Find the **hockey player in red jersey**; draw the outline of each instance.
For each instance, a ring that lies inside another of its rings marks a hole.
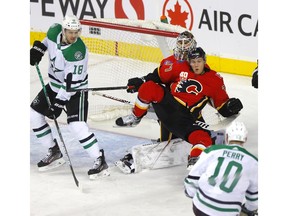
[[[183,65],[184,61],[186,65],[186,62],[188,55],[189,50],[195,49],[197,45],[197,43],[195,40],[194,36],[191,32],[187,31],[184,31],[178,35],[175,48],[173,50],[173,55],[172,55],[166,58],[170,60],[174,65],[178,64]],[[157,140],[160,142],[169,140],[173,139],[177,137],[170,132],[161,122],[159,119],[158,121],[160,125],[160,138]],[[160,67],[165,61],[164,62],[164,58],[160,63]],[[132,87],[131,92],[133,92],[134,91]],[[202,120],[204,119],[199,119]]]
[[[207,67],[206,62],[206,55],[203,48],[199,47],[188,52],[188,62],[184,61],[180,63],[175,64],[171,56],[162,61],[160,67],[142,78],[133,78],[128,81],[128,92],[133,92],[138,91],[138,96],[131,114],[127,116],[121,117],[116,120],[117,126],[127,126],[136,125],[140,122],[142,117],[146,114],[150,103],[151,103],[159,120],[164,124],[166,128],[176,136],[185,140],[193,145],[190,154],[188,162],[188,166],[192,165],[197,161],[198,157],[204,149],[213,144],[210,135],[210,131],[206,130],[195,124],[195,122],[201,115],[201,111],[208,102],[224,117],[228,117],[239,113],[243,106],[241,102],[238,98],[229,98],[225,88],[223,78],[216,72]]]

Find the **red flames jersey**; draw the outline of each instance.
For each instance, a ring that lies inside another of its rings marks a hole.
[[[162,60],[160,66],[158,70],[158,74],[160,78],[163,83],[170,87],[171,94],[176,98],[180,102],[187,106],[192,107],[199,108],[204,106],[209,100],[215,108],[218,108],[229,99],[229,97],[226,91],[223,79],[220,74],[210,69],[208,65],[205,65],[205,73],[200,75],[195,74],[187,61],[177,61],[173,55]]]

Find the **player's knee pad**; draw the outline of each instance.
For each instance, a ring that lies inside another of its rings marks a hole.
[[[46,121],[45,119],[45,116],[41,114],[34,110],[35,109],[30,108],[30,124],[32,128],[38,128],[48,123]]]
[[[202,130],[196,130],[192,132],[191,132],[188,137],[188,141],[193,145],[200,143],[207,147],[211,145],[212,145],[212,140],[210,136],[210,133],[208,131]]]
[[[89,132],[89,128],[86,122],[82,121],[78,122],[72,122],[68,124],[68,128],[71,133],[79,140],[81,140],[87,137],[92,133]]]
[[[138,98],[142,101],[146,103],[155,102],[159,102],[163,99],[164,95],[164,90],[160,85],[155,83],[152,81],[148,81],[141,85],[138,92]]]
[[[212,140],[210,136],[209,132],[202,130],[197,130],[190,133],[190,134],[188,138],[189,144],[190,142],[193,146],[190,152],[190,156],[192,157],[196,157],[200,155],[203,150],[212,145]]]

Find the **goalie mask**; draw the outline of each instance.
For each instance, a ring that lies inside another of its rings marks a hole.
[[[187,31],[183,31],[185,32],[180,33],[178,37],[177,36],[176,47],[173,51],[174,53],[174,57],[178,60],[182,61],[187,60],[188,54],[189,51],[195,49],[197,43],[194,38],[193,34]]]
[[[75,15],[70,16],[68,15],[67,14],[63,20],[62,25],[62,30],[63,38],[64,42],[69,43],[67,44],[74,43],[80,35],[81,33],[81,25],[78,19]]]
[[[226,140],[227,144],[229,144],[231,140],[232,141],[246,142],[247,138],[248,132],[243,122],[239,122],[235,121],[233,122],[232,122],[230,126],[226,129]]]

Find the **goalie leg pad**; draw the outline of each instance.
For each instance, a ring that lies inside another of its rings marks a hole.
[[[147,144],[135,146],[132,147],[132,153],[134,161],[135,168],[135,172],[140,172],[146,169],[157,169],[175,166],[187,163],[187,158],[189,154],[191,148],[191,144],[179,138],[173,139],[167,145],[167,141]]]

